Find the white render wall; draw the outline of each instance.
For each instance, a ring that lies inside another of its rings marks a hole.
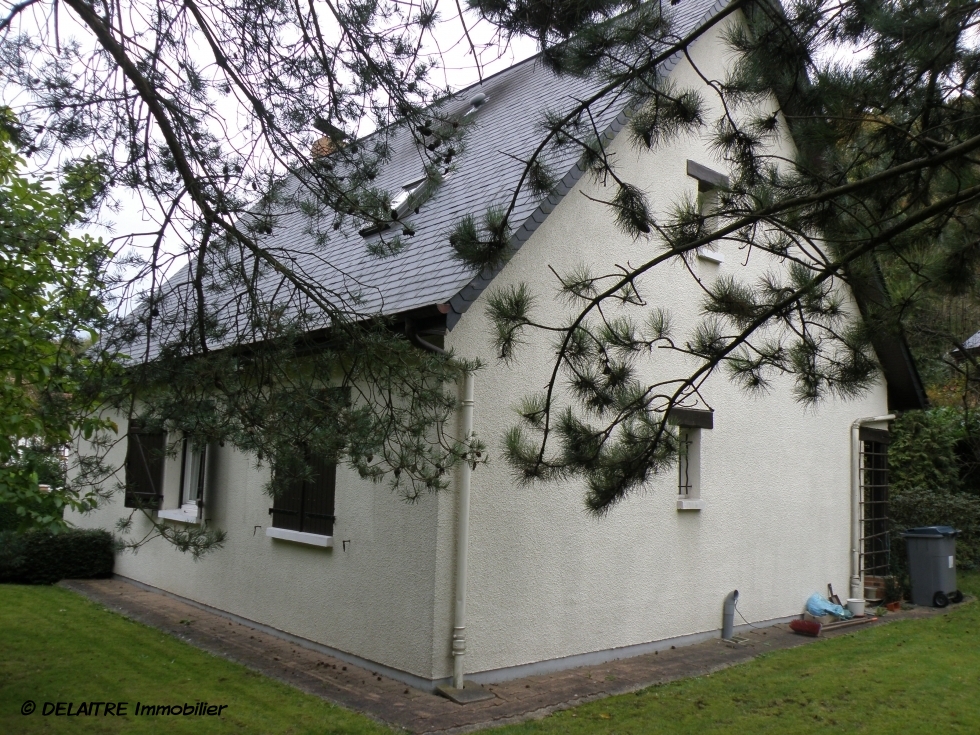
[[[254,460],[229,447],[210,446],[205,495],[206,515],[211,525],[228,533],[224,547],[196,561],[159,537],[136,552],[118,553],[114,573],[426,680],[432,680],[434,572],[436,561],[436,497],[430,496],[410,505],[386,488],[358,478],[357,473],[342,465],[337,468],[334,549],[319,548],[266,537],[272,501],[262,490],[268,470],[256,471]],[[79,526],[113,529],[118,518],[130,515],[120,491],[107,505],[90,514],[69,518]],[[175,458],[165,468],[165,508],[176,508],[180,466]],[[140,538],[151,526],[139,512],[130,538]],[[109,461],[120,467],[125,462],[124,440],[113,449]],[[120,422],[120,436],[126,432],[125,419]],[[344,551],[342,540],[350,540]]]
[[[654,480],[644,493],[628,498],[600,520],[587,515],[582,482],[517,487],[502,453],[502,436],[517,420],[513,408],[527,391],[546,385],[554,357],[550,338],[531,332],[512,366],[493,359],[485,293],[467,310],[446,341],[462,357],[482,357],[489,365],[476,374],[475,430],[490,446],[491,463],[473,472],[470,529],[466,672],[486,672],[720,629],[723,597],[734,588],[740,591],[738,610],[751,622],[799,614],[807,597],[830,583],[840,592],[849,589],[849,426],[855,418],[888,413],[883,382],[861,399],[846,402],[830,399],[809,410],[794,401],[789,380],[778,380],[770,394],[759,397],[743,393],[720,373],[709,378],[702,393],[714,411],[714,429],[701,432],[701,511],[676,511],[676,469]],[[657,253],[657,246],[642,239],[633,241],[615,228],[609,208],[582,195],[608,201],[613,193],[584,176],[495,279],[489,290],[523,282],[538,296],[534,319],[563,324],[551,266],[560,273],[584,262],[609,270],[616,264],[640,264]],[[663,212],[684,193],[696,193],[697,181],[685,175],[688,158],[719,171],[727,170],[700,139],[686,138],[657,153],[639,152],[622,132],[609,148],[628,181],[647,191],[655,211]],[[696,322],[700,298],[697,284],[681,266],[672,263],[643,280],[642,296],[671,312],[681,344]],[[746,253],[727,242],[723,266],[698,262],[694,269],[707,283],[723,273],[750,281],[781,265],[755,251],[746,264]],[[718,28],[700,39],[690,51],[708,77],[723,80],[726,57]],[[681,356],[661,350],[650,377],[683,376]],[[436,674],[450,675],[449,624],[436,640]],[[672,73],[681,85],[699,83],[686,59]],[[451,601],[451,592],[436,595],[441,605]],[[506,678],[505,671],[481,679]],[[440,556],[452,547],[440,544]]]
[[[811,592],[849,588],[849,425],[855,418],[887,413],[884,385],[849,403],[829,400],[807,411],[792,398],[789,381],[781,380],[768,396],[750,397],[718,375],[708,380],[703,395],[714,411],[715,429],[702,431],[701,484],[705,509],[693,513],[676,511],[676,472],[669,472],[598,520],[585,513],[581,482],[518,487],[501,453],[502,435],[517,420],[513,408],[528,389],[544,385],[553,355],[547,340],[532,339],[510,367],[494,360],[484,294],[473,304],[447,338],[447,345],[463,356],[482,358],[488,365],[476,374],[475,429],[489,446],[490,463],[473,472],[470,530],[466,672],[486,672],[718,630],[723,596],[737,587],[740,611],[751,622],[796,615]],[[271,501],[261,490],[265,477],[251,459],[229,448],[213,448],[206,501],[211,524],[229,533],[225,547],[197,562],[160,540],[117,558],[116,573],[429,681],[450,676],[456,500],[452,493],[430,496],[411,506],[342,466],[338,468],[334,549],[323,550],[265,537]],[[550,265],[560,272],[586,261],[601,264],[642,262],[656,252],[656,245],[627,238],[614,226],[609,210],[581,193],[608,200],[609,193],[585,178],[565,198],[495,280],[492,288],[526,281],[538,295],[538,318],[559,319]],[[635,150],[624,133],[609,147],[625,168],[625,179],[646,189],[656,210],[664,211],[684,192],[694,193],[697,183],[686,175],[686,159],[723,171],[701,140],[682,140],[655,154]],[[679,336],[695,323],[700,300],[697,286],[676,263],[647,278],[643,294],[671,311]],[[744,266],[745,253],[728,246],[724,265],[697,264],[697,273],[707,280],[728,272],[752,280],[774,265],[755,252]],[[722,78],[724,61],[718,28],[690,49],[709,76]],[[120,496],[93,514],[72,518],[79,526],[111,528],[127,512]],[[659,354],[653,375],[677,374],[678,356]],[[168,466],[167,508],[176,506],[176,462]],[[696,78],[685,60],[673,72],[682,85]],[[121,465],[126,451],[121,444],[110,459]],[[148,525],[138,522],[134,537]]]

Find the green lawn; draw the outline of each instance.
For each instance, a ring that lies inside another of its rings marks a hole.
[[[734,733],[794,735],[801,733],[980,733],[980,604],[971,603],[931,619],[903,621],[794,649],[766,654],[749,663],[716,674],[651,688],[635,694],[618,696],[558,713],[544,719],[494,731],[494,735],[524,735],[551,733],[587,734]],[[960,574],[958,580],[963,591],[975,595],[980,591],[980,574]]]
[[[0,733],[156,733],[160,731],[206,735],[213,733],[301,733],[387,734],[391,731],[366,718],[194,648],[166,634],[131,621],[62,588],[0,585]],[[103,701],[109,699],[129,702],[129,717],[42,716],[42,702]],[[219,717],[131,716],[136,701],[157,703],[200,702],[228,705]],[[31,715],[20,714],[24,701],[35,700],[38,709]]]
[[[165,731],[176,733],[390,733],[367,718],[331,705],[110,612],[62,588],[0,585],[0,732],[17,733],[57,732],[136,733]],[[714,675],[649,689],[637,694],[613,697],[529,723],[493,731],[493,735],[536,733],[697,733],[715,733],[894,732],[911,733],[980,732],[980,604],[969,604],[929,620],[904,621],[787,651],[776,652]],[[220,717],[43,717],[39,710],[44,701],[102,701],[106,698],[134,702],[206,702],[228,705]],[[961,588],[973,595],[980,591],[980,574],[961,574]],[[38,703],[39,711],[26,717],[19,711],[28,698]]]

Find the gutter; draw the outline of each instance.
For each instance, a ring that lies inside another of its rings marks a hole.
[[[452,689],[460,691],[464,689],[464,673],[463,658],[466,652],[466,598],[468,534],[472,464],[466,459],[461,466],[458,488],[458,507],[456,533],[455,593],[454,620],[452,639],[453,670]],[[467,371],[463,376],[460,419],[464,442],[468,444],[473,434],[474,378],[473,371]],[[426,351],[448,356],[448,352],[424,340],[418,335],[413,320],[405,319],[405,333],[412,344]],[[455,700],[455,692],[446,692],[447,696]]]
[[[860,453],[860,429],[864,424],[890,421],[896,418],[896,414],[888,414],[883,416],[860,418],[852,423],[850,432],[851,438],[851,555],[850,598],[864,600],[864,576],[860,561],[861,553],[862,530],[861,525],[861,510]]]

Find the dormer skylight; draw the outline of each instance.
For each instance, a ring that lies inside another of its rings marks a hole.
[[[388,230],[396,223],[403,225],[406,234],[414,234],[414,230],[403,220],[413,213],[418,213],[420,207],[434,192],[437,182],[427,177],[423,177],[404,184],[391,200],[388,214],[390,221],[373,224],[360,230],[360,234],[365,237]]]
[[[391,201],[391,215],[392,220],[399,220],[406,215],[413,209],[413,195],[420,193],[421,190],[427,179],[425,177],[403,185],[401,190]]]

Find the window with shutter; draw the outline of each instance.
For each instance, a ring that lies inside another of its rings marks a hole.
[[[277,528],[292,530],[298,532],[302,530],[302,515],[304,482],[294,482],[275,499],[272,511],[272,525]]]
[[[212,453],[207,446],[195,446],[191,440],[185,437],[182,441],[182,449],[179,461],[179,495],[176,501],[176,506],[158,510],[157,517],[161,519],[194,524],[207,523],[206,504],[211,500],[205,496],[209,492],[207,476]],[[174,503],[172,498],[167,504]]]
[[[326,536],[332,536],[333,532],[336,465],[321,459],[313,460],[315,474],[312,482],[307,483],[304,491],[302,515],[302,532]]]
[[[183,442],[183,450],[181,474],[180,503],[180,508],[184,514],[198,516],[199,506],[203,505],[207,455],[207,447],[196,447],[185,438]]]
[[[125,473],[125,507],[133,508],[158,509],[162,499],[164,466],[166,447],[166,438],[163,432],[147,430],[140,423],[132,422],[129,429]]]
[[[313,479],[295,482],[277,497],[271,509],[273,529],[281,529],[304,534],[329,537],[333,535],[336,465],[324,459],[310,459],[314,472]],[[267,535],[276,536],[275,532]]]

